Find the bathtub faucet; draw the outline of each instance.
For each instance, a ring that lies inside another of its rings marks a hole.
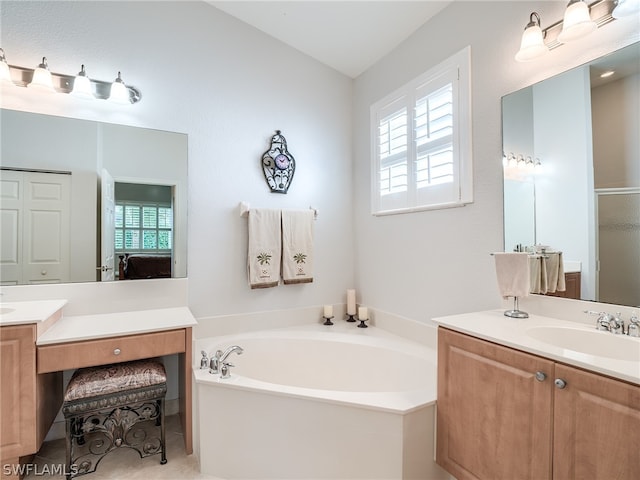
[[[229,355],[235,352],[239,355],[243,353],[244,350],[238,345],[234,345],[226,349],[223,353],[221,350],[217,350],[214,355],[211,356],[209,372],[212,374],[216,374],[222,372],[224,378],[229,378],[229,367],[234,366],[226,361]]]

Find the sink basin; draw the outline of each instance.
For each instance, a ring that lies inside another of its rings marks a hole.
[[[603,331],[581,329],[577,328],[554,326],[541,326],[539,327],[532,327],[526,330],[527,335],[536,340],[568,350],[585,354],[619,360],[640,362],[640,338],[635,338],[622,335],[618,335]]]
[[[7,314],[11,313],[12,312],[16,310],[13,308],[5,307],[1,307],[0,310],[0,315]]]

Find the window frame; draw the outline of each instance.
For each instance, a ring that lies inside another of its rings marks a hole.
[[[126,242],[125,233],[128,230],[135,230],[139,231],[140,237],[140,247],[136,248],[128,248],[124,245],[122,249],[115,247],[114,250],[115,254],[130,253],[157,255],[172,253],[175,239],[174,237],[175,223],[173,217],[174,213],[172,205],[160,202],[146,201],[134,201],[124,200],[115,202],[116,207],[120,206],[123,207],[123,227],[115,227],[115,233],[122,230],[123,236],[123,242]],[[156,232],[156,244],[158,244],[159,232],[169,232],[171,248],[167,249],[162,249],[157,247],[154,249],[147,249],[143,248],[144,242],[144,230],[152,230]],[[124,212],[127,206],[134,206],[140,209],[140,227],[127,227],[124,218]],[[155,209],[156,213],[156,228],[144,227],[144,214],[143,212],[145,207],[150,207]],[[171,228],[164,228],[159,226],[158,216],[161,208],[171,210]],[[115,236],[114,238],[114,246],[115,244]]]
[[[456,207],[463,206],[473,202],[473,180],[471,96],[470,61],[470,46],[468,46],[370,106],[371,165],[371,214],[377,216]],[[453,107],[453,127],[452,140],[454,185],[447,183],[452,200],[441,201],[428,199],[430,193],[438,190],[437,185],[418,189],[414,165],[418,157],[418,148],[415,141],[415,110],[417,101],[438,90],[447,83],[452,83]],[[407,191],[382,195],[380,186],[381,178],[381,168],[384,162],[379,156],[379,128],[381,120],[394,114],[404,108],[408,112],[406,153]]]

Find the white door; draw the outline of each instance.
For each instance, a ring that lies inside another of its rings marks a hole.
[[[23,283],[30,284],[53,283],[69,282],[70,262],[70,203],[71,175],[34,172],[24,172],[23,229]]]
[[[102,262],[100,267],[98,267],[101,271],[101,281],[112,281],[115,279],[114,270],[115,264],[114,260],[115,240],[115,183],[113,178],[106,169],[103,168],[101,178],[101,258]]]
[[[22,207],[24,191],[23,186],[23,172],[1,170],[0,176],[0,284],[5,285],[22,284],[22,267],[21,263],[22,249],[22,224],[23,220]]]

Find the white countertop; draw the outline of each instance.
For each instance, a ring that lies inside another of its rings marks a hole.
[[[554,360],[567,364],[576,366],[631,382],[635,384],[640,384],[640,361],[629,361],[601,356],[592,355],[560,347],[535,339],[527,334],[527,329],[534,327],[564,327],[592,331],[598,334],[607,335],[615,335],[608,332],[597,332],[593,326],[543,316],[533,315],[526,319],[516,319],[504,316],[504,310],[492,310],[490,311],[478,312],[434,318],[433,321],[439,325],[466,334]],[[640,338],[632,338],[628,337],[620,339],[627,342],[638,342],[638,348],[640,352]]]
[[[62,299],[58,300],[47,300],[35,301],[13,302],[4,302],[0,303],[0,326],[17,325],[42,322],[46,320],[67,304],[67,300]]]
[[[36,345],[44,345],[79,341],[163,331],[196,326],[197,322],[188,307],[176,307],[149,310],[120,312],[116,313],[72,316],[64,317],[56,322],[51,328],[38,337]]]

